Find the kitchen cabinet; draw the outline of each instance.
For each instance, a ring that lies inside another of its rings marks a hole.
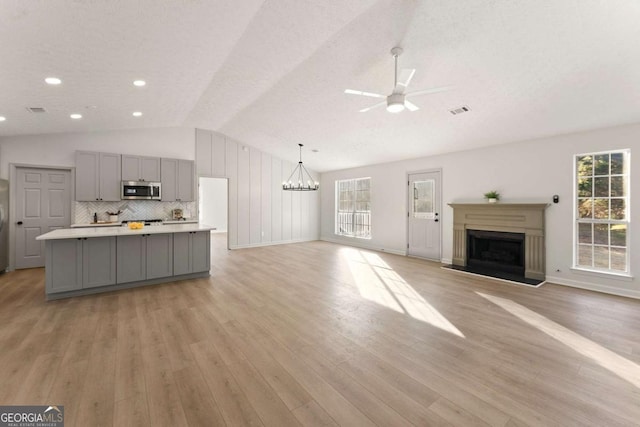
[[[82,238],[50,241],[46,246],[47,250],[45,265],[46,279],[46,290],[48,294],[112,285],[116,283],[116,237],[110,237]]]
[[[122,181],[144,181],[159,182],[161,178],[161,163],[160,158],[154,157],[137,156],[129,155],[122,155]]]
[[[210,269],[210,231],[192,231],[187,233],[175,234],[174,237],[173,259],[174,263],[174,275],[186,274],[207,271]]]
[[[125,283],[152,279],[169,276],[173,276],[173,234],[143,234],[131,236],[117,236],[117,263],[118,267],[117,276],[117,283]]]
[[[121,155],[117,154],[80,151],[76,151],[76,201],[121,201]]]
[[[205,277],[209,276],[210,260],[210,226],[193,223],[180,223],[132,230],[127,227],[108,227],[97,229],[76,228],[70,229],[57,229],[36,237],[38,241],[45,241],[46,254],[45,285],[47,300],[56,299],[153,284],[169,282],[181,279]]]
[[[191,201],[195,200],[195,183],[194,162],[189,160],[173,159],[162,158],[161,164],[162,201]]]

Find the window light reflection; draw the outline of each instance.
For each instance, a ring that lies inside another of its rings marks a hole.
[[[506,311],[562,343],[578,353],[592,360],[601,366],[627,381],[636,387],[640,388],[640,366],[602,346],[539,314],[511,300],[476,292],[480,296],[499,306]]]
[[[383,260],[376,254],[345,247],[344,251],[350,271],[361,296],[380,305],[401,313],[407,314],[414,318],[457,336],[464,338],[463,334],[436,309],[430,304],[408,283]]]

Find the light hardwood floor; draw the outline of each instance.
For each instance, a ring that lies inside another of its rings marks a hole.
[[[227,252],[221,234],[213,235],[212,277],[45,303],[43,269],[24,270],[0,275],[0,404],[64,404],[67,426],[100,426],[331,425],[352,426],[381,425],[601,426],[638,425],[640,417],[640,301],[547,284],[539,290],[445,271],[436,263],[320,242],[275,246]]]

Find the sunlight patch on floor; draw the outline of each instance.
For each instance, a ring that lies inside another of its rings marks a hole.
[[[362,297],[400,313],[405,313],[416,319],[427,323],[435,327],[463,338],[465,337],[455,326],[430,304],[406,281],[376,254],[349,248],[345,248],[343,252],[356,285]]]
[[[640,366],[610,350],[535,312],[511,300],[499,297],[476,292],[480,296],[497,305],[508,312],[560,342],[582,355],[589,358],[621,378],[640,388]]]

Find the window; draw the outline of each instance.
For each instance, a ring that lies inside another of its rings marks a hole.
[[[344,180],[336,181],[336,223],[335,234],[340,235],[361,238],[371,238],[370,185],[370,178],[359,178],[361,179]]]
[[[574,264],[578,268],[616,273],[628,273],[629,255],[628,249],[629,211],[629,150],[603,153],[596,153],[577,155],[575,159],[576,192],[576,219]]]

